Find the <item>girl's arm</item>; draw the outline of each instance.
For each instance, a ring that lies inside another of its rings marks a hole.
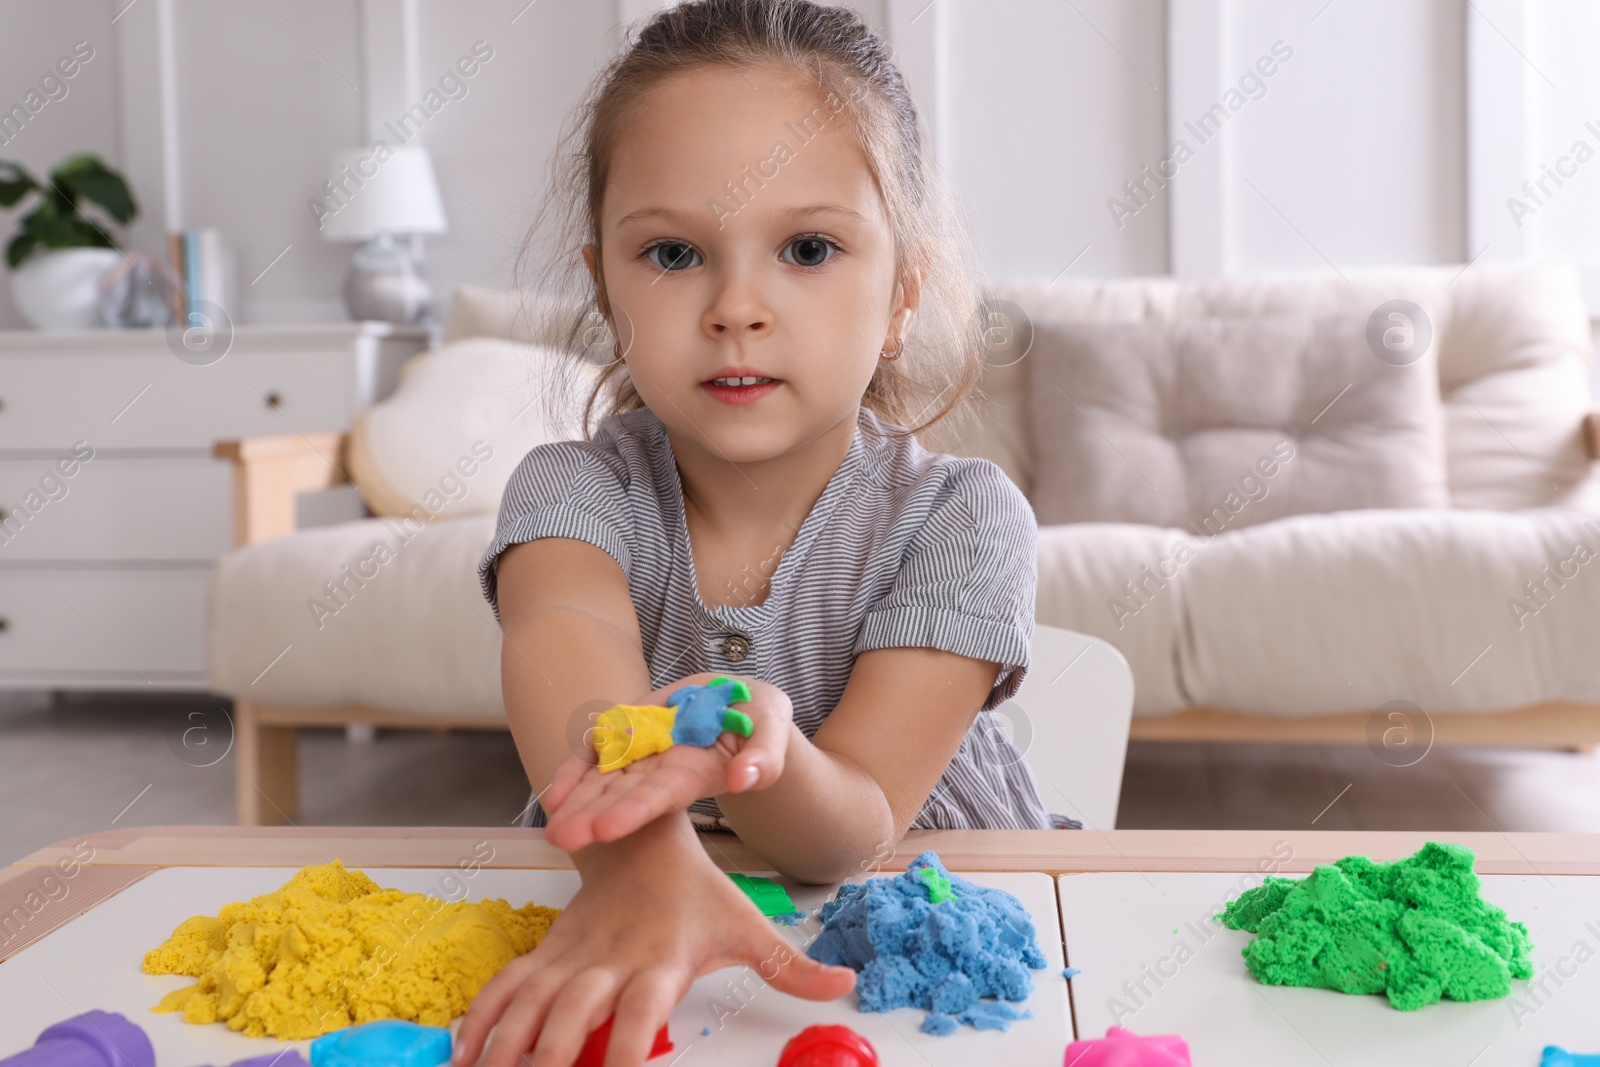
[[[590,734],[596,714],[617,703],[646,702],[651,686],[637,619],[623,570],[607,552],[587,542],[557,536],[512,545],[499,558],[497,576],[502,632],[502,686],[509,724],[530,782],[541,793],[551,791],[547,810],[558,806],[571,781],[552,787],[565,760],[569,774],[581,769],[569,756],[593,763]],[[785,697],[779,705],[766,702],[755,710],[755,731],[703,790],[742,789],[753,784],[747,774],[754,764],[781,769],[790,713]],[[588,839],[567,849],[580,850]]]
[[[828,883],[856,875],[900,839],[955,754],[997,676],[999,665],[935,649],[889,648],[861,653],[838,705],[810,741],[786,716],[779,744],[761,735],[770,718],[757,712],[757,733],[726,766],[724,786],[743,781],[747,767],[760,763],[764,788],[716,794],[720,807],[739,836],[782,873],[802,882]],[[606,552],[583,541],[548,538],[513,546],[500,557],[498,578],[504,645],[502,663],[507,715],[531,783],[544,790],[570,755],[581,755],[592,713],[616,703],[638,702],[650,686],[637,619],[622,570]],[[626,846],[629,835],[587,846],[572,853],[576,862],[593,849]],[[644,798],[666,807],[659,790]]]
[[[998,675],[999,665],[935,649],[885,648],[861,653],[839,703],[809,741],[792,722],[782,776],[767,789],[717,796],[720,808],[741,839],[789,877],[824,884],[857,875],[899,840],[924,804],[962,742]]]
[[[594,545],[568,538],[544,538],[511,546],[499,557],[496,583],[502,630],[502,687],[508,721],[529,780],[539,792],[549,786],[560,763],[582,743],[582,731],[592,725],[588,715],[616,703],[630,702],[651,689],[637,618],[621,568],[610,556]]]
[[[620,841],[593,844],[571,853],[583,884],[537,949],[511,962],[477,994],[457,1036],[451,1062],[461,1067],[483,1057],[485,1067],[568,1067],[593,1028],[615,1015],[608,1063],[642,1064],[652,1037],[696,977],[720,968],[745,963],[776,989],[815,1000],[835,999],[852,989],[856,975],[848,968],[821,965],[798,951],[709,859],[683,812],[671,810]],[[636,698],[648,689],[648,674],[625,576],[607,553],[582,541],[548,538],[516,545],[501,555],[497,580],[504,640],[502,662],[507,714],[531,783],[547,783],[582,733],[567,733],[570,720],[584,728],[595,703]]]

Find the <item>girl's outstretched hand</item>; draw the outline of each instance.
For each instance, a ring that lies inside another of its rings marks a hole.
[[[459,1028],[451,1059],[455,1067],[481,1062],[486,1067],[570,1067],[592,1030],[614,1015],[605,1067],[641,1067],[656,1033],[697,977],[727,966],[747,965],[778,993],[757,991],[752,996],[787,994],[812,1000],[834,1000],[853,989],[856,975],[850,968],[818,964],[784,936],[709,858],[681,815],[673,814],[623,843],[599,846],[579,860],[584,883],[535,951],[513,960],[478,993]],[[681,1049],[686,1035],[674,1036]]]
[[[793,715],[792,705],[783,690],[755,679],[737,678],[748,685],[752,699],[734,706],[751,717],[753,729],[749,738],[725,731],[709,749],[683,743],[605,773],[599,770],[593,752],[585,759],[573,755],[563,762],[541,800],[548,817],[545,839],[570,853],[595,842],[615,842],[669,811],[684,809],[696,799],[725,792],[738,793],[767,787],[776,782],[782,773]],[[683,685],[708,683],[715,677],[738,677],[700,672],[655,691],[635,703],[665,705],[668,696]]]

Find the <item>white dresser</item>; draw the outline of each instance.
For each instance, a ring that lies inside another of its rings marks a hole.
[[[239,326],[222,356],[192,352],[165,330],[54,333],[0,330],[0,687],[54,689],[205,688],[205,588],[212,560],[232,546],[231,465],[211,457],[213,441],[254,435],[347,430],[357,412],[393,391],[401,362],[430,343],[426,329],[375,323],[338,323],[307,326]]]

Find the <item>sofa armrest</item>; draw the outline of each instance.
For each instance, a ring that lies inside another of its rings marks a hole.
[[[1590,412],[1585,418],[1584,427],[1584,438],[1588,455],[1591,460],[1600,460],[1600,410]]]
[[[296,530],[296,495],[349,483],[344,461],[348,435],[332,432],[265,436],[215,442],[212,455],[234,465],[234,542],[237,547],[291,534]]]

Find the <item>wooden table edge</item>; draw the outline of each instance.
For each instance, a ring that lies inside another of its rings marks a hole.
[[[1287,872],[1308,872],[1316,865],[1357,853],[1387,860],[1402,858],[1432,840],[1464,844],[1477,854],[1479,874],[1600,874],[1600,834],[1539,832],[1505,834],[1497,832],[1334,831],[1286,830],[915,830],[863,869],[902,868],[924,850],[935,850],[946,864],[956,869],[1058,873],[1101,871],[1242,871],[1274,866]],[[0,889],[28,870],[74,863],[90,866],[302,866],[338,858],[350,867],[448,867],[467,864],[510,869],[572,869],[569,855],[544,841],[543,830],[501,827],[425,827],[309,826],[263,827],[157,825],[92,832],[47,845],[0,869]],[[712,860],[729,870],[770,870],[770,866],[730,833],[701,834]]]
[[[499,827],[300,827],[152,826],[93,832],[45,846],[0,870],[0,962],[157,870],[172,866],[299,867],[339,859],[350,867],[545,869],[572,869],[568,854],[546,843],[541,830]],[[861,874],[903,869],[921,852],[932,849],[954,870],[1038,872],[1051,876],[1100,872],[1206,872],[1301,873],[1354,853],[1391,861],[1411,854],[1429,840],[1456,842],[1474,849],[1479,874],[1600,875],[1600,834],[1371,831],[1189,831],[1185,830],[1019,831],[930,830],[909,832],[892,850],[863,865]],[[761,871],[771,867],[731,834],[703,834],[708,854],[724,870]]]

